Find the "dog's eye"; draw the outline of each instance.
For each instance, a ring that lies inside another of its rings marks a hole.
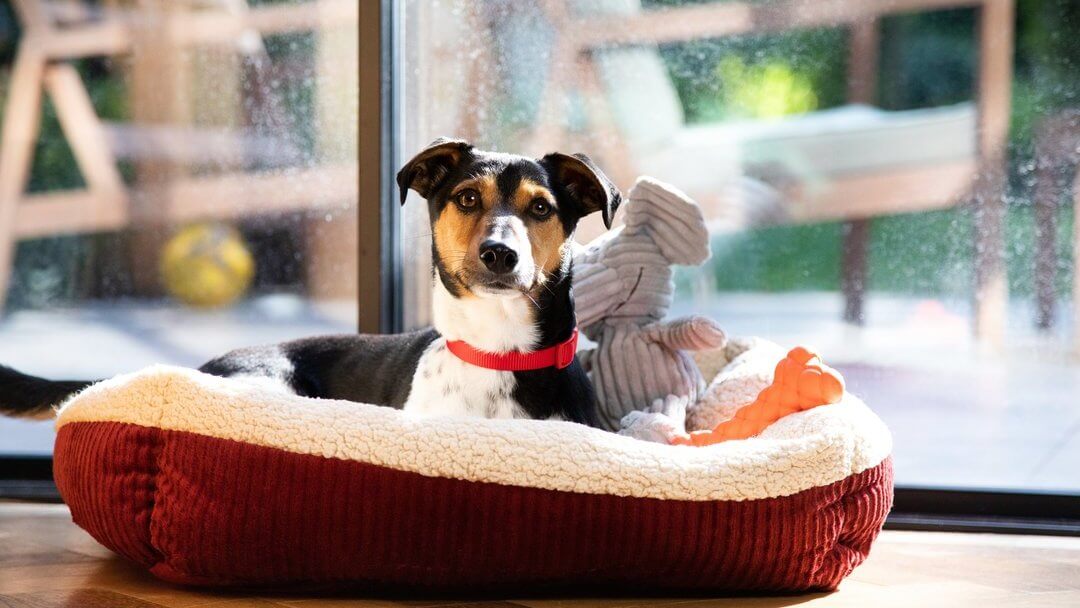
[[[456,200],[458,206],[464,209],[471,209],[477,206],[480,202],[480,195],[475,189],[466,189],[458,194]]]
[[[547,201],[541,198],[538,198],[532,201],[530,209],[532,214],[538,218],[545,218],[552,212],[552,206]]]

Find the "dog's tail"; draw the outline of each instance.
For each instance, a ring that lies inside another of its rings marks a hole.
[[[95,383],[97,381],[52,381],[22,373],[0,364],[0,414],[16,417],[42,419],[51,418],[54,412],[53,408],[61,403],[69,396]]]

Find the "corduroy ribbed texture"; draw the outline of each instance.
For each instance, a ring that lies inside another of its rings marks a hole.
[[[624,416],[652,405],[673,395],[692,405],[704,391],[706,383],[688,351],[721,348],[727,338],[717,322],[702,316],[665,320],[675,293],[672,264],[699,265],[710,257],[709,234],[700,206],[674,186],[642,175],[630,191],[622,210],[626,225],[619,230],[599,237],[575,255],[573,280],[576,316],[583,333],[598,344],[592,353],[582,358],[596,391],[600,425],[607,430],[621,430]],[[629,431],[639,438],[647,436]]]
[[[833,588],[865,558],[892,504],[892,459],[838,482],[785,497],[748,501],[678,501],[564,492],[426,476],[355,461],[330,459],[199,435],[112,422],[80,422],[60,427],[54,457],[57,484],[77,523],[111,549],[149,568],[159,578],[182,584],[337,588],[420,589],[434,591],[522,591],[561,588],[610,590],[797,591]]]

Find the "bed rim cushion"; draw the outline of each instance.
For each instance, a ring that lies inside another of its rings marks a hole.
[[[789,496],[811,488],[832,484],[881,464],[891,454],[892,438],[883,423],[857,398],[847,394],[841,402],[792,415],[771,426],[756,438],[704,447],[669,446],[650,443],[563,421],[493,420],[474,418],[423,418],[389,408],[351,402],[305,398],[244,381],[213,377],[187,368],[156,366],[99,383],[70,399],[58,412],[57,428],[74,423],[114,422],[190,433],[327,458],[357,461],[428,476],[579,493],[689,501],[752,500]]]

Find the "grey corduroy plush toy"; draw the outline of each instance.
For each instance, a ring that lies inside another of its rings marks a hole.
[[[626,225],[595,240],[577,253],[574,260],[574,297],[580,330],[598,345],[595,349],[579,354],[595,386],[602,424],[609,430],[619,430],[621,420],[632,411],[647,410],[672,416],[674,426],[682,426],[686,406],[695,403],[705,388],[705,380],[688,351],[719,348],[725,344],[725,334],[713,320],[699,316],[663,321],[672,301],[674,289],[672,264],[699,265],[710,257],[707,229],[700,208],[684,192],[650,177],[640,177],[622,206]]]

